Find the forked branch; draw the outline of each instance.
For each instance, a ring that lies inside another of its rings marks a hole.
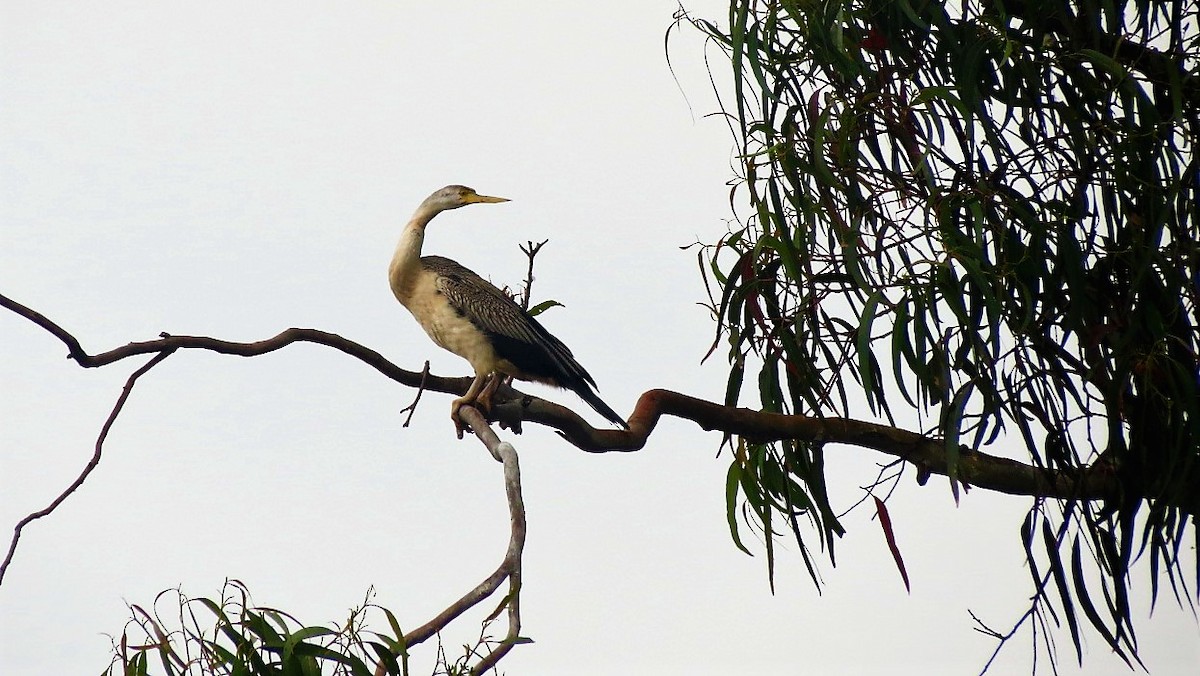
[[[517,453],[512,445],[499,439],[484,417],[473,406],[463,406],[459,414],[496,460],[502,463],[505,489],[510,516],[510,541],[504,557],[497,569],[482,582],[425,624],[406,634],[405,641],[409,648],[437,634],[463,613],[493,595],[507,579],[508,592],[497,611],[507,610],[508,630],[505,638],[472,669],[472,673],[484,673],[493,666],[520,641],[519,592],[520,594],[522,556],[526,535],[526,524]]]
[[[790,439],[859,446],[894,456],[915,464],[922,473],[948,474],[945,441],[903,429],[845,418],[824,418],[777,414],[727,406],[663,389],[645,391],[629,419],[630,430],[596,429],[568,408],[503,386],[497,393],[493,412],[500,420],[525,420],[554,428],[569,442],[585,452],[638,451],[645,445],[661,416],[668,415],[694,421],[704,429],[734,434],[758,441]],[[325,345],[360,360],[386,377],[407,386],[458,395],[464,394],[473,379],[467,377],[449,378],[400,368],[374,350],[337,335],[313,329],[290,328],[273,337],[257,342],[232,342],[208,337],[164,335],[156,340],[135,342],[93,355],[88,354],[73,335],[39,313],[0,294],[0,305],[40,326],[66,344],[70,358],[91,369],[143,354],[159,354],[180,349],[197,349],[248,357],[274,352],[299,341]],[[1102,465],[1073,471],[1046,469],[960,447],[956,479],[969,485],[1010,494],[1088,500],[1111,498],[1119,493],[1119,480]],[[1194,500],[1180,507],[1194,515],[1200,507],[1200,490]]]
[[[104,443],[112,427],[130,395],[137,380],[148,371],[172,354],[172,349],[162,350],[130,375],[101,429],[94,446],[93,455],[74,481],[43,509],[31,513],[20,520],[15,526],[6,555],[0,565],[0,584],[2,584],[6,572],[13,558],[23,530],[32,521],[47,516],[81,486],[90,474],[98,465],[101,458]]]

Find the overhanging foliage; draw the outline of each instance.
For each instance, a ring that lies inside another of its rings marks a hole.
[[[751,384],[764,411],[848,418],[866,408],[888,423],[918,421],[928,435],[943,439],[953,490],[960,453],[1004,440],[1045,471],[1116,476],[1120,491],[1106,500],[1036,499],[1022,533],[1037,592],[1033,616],[1059,624],[1047,596],[1053,591],[1081,660],[1080,613],[1114,650],[1132,662],[1137,654],[1128,597],[1130,565],[1139,558],[1149,566],[1154,597],[1163,572],[1180,600],[1189,598],[1179,552],[1200,497],[1200,239],[1198,235],[1200,106],[1200,8],[1190,2],[934,2],[733,0],[726,25],[682,15],[724,50],[732,70],[734,99],[724,105],[743,160],[732,201],[750,216],[703,252],[706,268],[719,286],[712,307],[731,362],[725,403],[736,406]],[[740,499],[768,534],[779,521],[788,524],[809,561],[803,523],[811,523],[829,553],[840,526],[829,501],[821,443],[789,441],[769,444],[738,443],[730,481],[730,510]],[[1083,558],[1095,563],[1091,582]]]

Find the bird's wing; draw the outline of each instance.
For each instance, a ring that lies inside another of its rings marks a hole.
[[[574,390],[595,385],[593,379],[574,358],[570,350],[502,291],[475,273],[452,260],[437,256],[422,257],[422,262],[437,274],[436,286],[455,310],[489,335],[498,354],[535,379],[547,380],[559,386]]]

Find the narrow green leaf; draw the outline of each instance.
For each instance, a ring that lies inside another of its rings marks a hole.
[[[874,411],[876,399],[876,383],[874,377],[875,370],[871,363],[872,356],[871,347],[872,334],[871,329],[876,316],[876,310],[882,298],[882,292],[874,291],[870,295],[860,315],[856,338],[856,345],[857,367],[863,383],[863,390],[867,397],[868,403]]]
[[[896,305],[891,338],[893,375],[900,392],[906,403],[915,408],[917,404],[909,392],[906,384],[907,378],[903,367],[906,362],[911,363],[913,352],[908,333],[910,317],[907,303],[902,301]]]
[[[915,107],[932,100],[938,99],[943,100],[950,104],[961,115],[965,116],[969,114],[967,108],[959,98],[955,96],[951,87],[947,86],[934,86],[924,88],[914,97],[912,105]]]
[[[1077,597],[1084,612],[1094,628],[1103,637],[1110,648],[1132,669],[1133,665],[1123,649],[1120,642],[1109,629],[1098,613],[1088,594],[1082,568],[1080,545],[1077,535],[1073,542],[1071,555],[1072,571],[1072,577]]]
[[[773,595],[775,592],[774,577],[775,567],[774,544],[775,535],[772,525],[772,517],[774,510],[768,505],[764,503],[760,508],[759,516],[762,521],[764,533],[764,539],[769,585]]]
[[[299,643],[294,646],[294,655],[301,657],[338,663],[349,667],[354,676],[372,676],[372,672],[361,659],[351,654],[344,654],[331,648],[310,643]]]
[[[368,640],[367,645],[371,647],[379,661],[384,667],[388,676],[400,676],[401,672],[401,668],[395,651],[388,646],[378,642]]]
[[[959,500],[958,483],[958,469],[960,457],[960,432],[962,427],[965,410],[974,390],[974,385],[969,382],[958,389],[950,405],[943,409],[942,429],[944,434],[947,463],[947,473],[956,504]]]
[[[1124,78],[1128,77],[1128,70],[1120,63],[1111,57],[1107,55],[1092,49],[1082,49],[1077,53],[1111,74],[1119,78]]]
[[[217,622],[216,626],[220,629],[221,633],[225,635],[235,646],[242,644],[244,639],[234,628],[233,624],[224,611],[223,608],[211,600],[206,598],[195,599],[206,607],[216,618]]]
[[[744,360],[739,358],[731,365],[727,383],[725,398],[725,405],[730,407],[737,406],[740,396],[745,371]]]
[[[298,630],[287,637],[282,646],[282,656],[285,661],[289,660],[297,647],[309,638],[336,634],[337,632],[326,627],[316,626],[310,626]]]
[[[565,307],[565,305],[555,300],[546,300],[534,306],[527,311],[528,315],[532,317],[536,317],[552,307]]]
[[[1060,543],[1048,522],[1043,520],[1042,525],[1043,545],[1051,563],[1051,571],[1063,608],[1077,656],[1078,663],[1082,665],[1082,654],[1081,639],[1071,594],[1066,582],[1066,578],[1059,551]]]
[[[133,661],[134,665],[133,673],[137,676],[148,676],[148,658],[145,651],[139,651],[136,655]]]
[[[406,648],[407,646],[407,641],[399,623],[394,614],[388,608],[382,608],[386,618],[392,630],[396,642],[401,646],[403,654],[407,654]]]
[[[735,458],[731,463],[727,473],[726,492],[726,506],[727,520],[731,536],[736,546],[747,555],[753,556],[740,539],[739,530],[737,522],[737,508],[739,489],[742,479],[743,470],[739,460]]]

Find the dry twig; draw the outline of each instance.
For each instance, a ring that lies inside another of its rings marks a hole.
[[[533,272],[534,268],[535,258],[544,245],[548,243],[548,240],[544,240],[536,244],[529,240],[526,245],[520,246],[521,251],[527,256],[528,262],[527,273],[524,285],[524,293],[521,303],[522,308],[528,312],[532,296],[531,291],[534,278]]]
[[[426,384],[429,374],[430,362],[426,359],[421,374],[421,380],[414,399],[411,404],[398,411],[401,413],[409,413],[401,427],[407,428],[410,424],[414,413],[423,393],[426,388]]]
[[[131,374],[124,386],[109,415],[103,425],[95,443],[93,455],[76,479],[47,506],[24,517],[16,525],[6,555],[0,566],[0,583],[2,583],[7,569],[13,558],[24,527],[33,521],[48,515],[52,512],[83,484],[92,471],[97,467],[102,455],[103,445],[117,417],[123,408],[138,378],[160,363],[173,353],[174,349],[167,349],[160,352]]]

